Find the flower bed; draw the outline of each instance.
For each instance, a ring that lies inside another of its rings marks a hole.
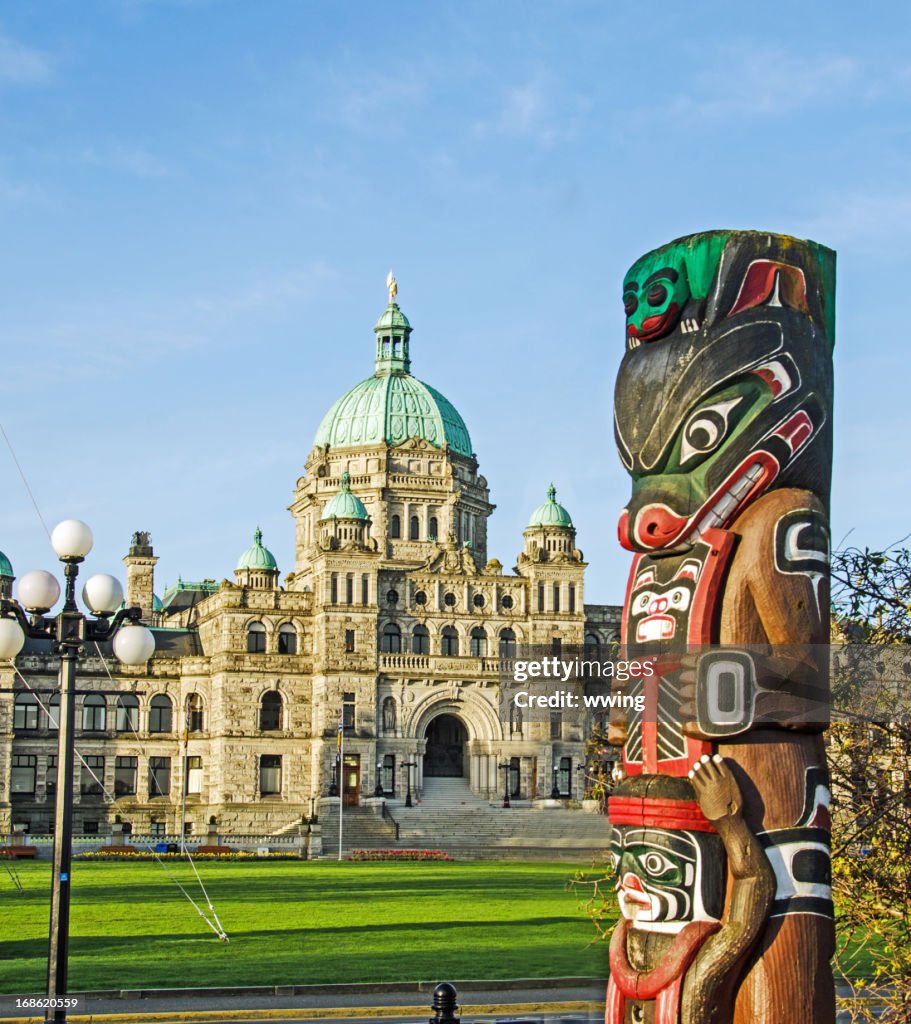
[[[109,847],[96,851],[88,852],[76,855],[75,859],[80,860],[111,861],[133,861],[178,860],[183,859],[185,855],[179,852],[169,853],[157,853],[146,850],[132,852],[116,847]],[[208,852],[189,852],[194,860],[223,861],[258,860],[300,860],[299,855],[288,853],[276,853],[262,854],[254,852],[236,851],[220,853]]]
[[[406,850],[396,849],[372,850],[351,850],[349,859],[357,861],[452,861],[453,859],[448,853],[438,850]]]

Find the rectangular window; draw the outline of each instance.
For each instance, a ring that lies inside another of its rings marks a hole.
[[[15,700],[14,709],[14,730],[38,730],[38,704],[37,699],[32,693],[18,695]]]
[[[280,794],[282,785],[281,755],[262,755],[260,759],[260,794],[264,796]]]
[[[185,836],[189,836],[193,834],[193,830],[194,826],[192,821],[184,822],[183,833]]]
[[[562,653],[562,640],[558,637],[554,637],[552,640],[552,654],[559,657]]]
[[[553,584],[553,610],[556,614],[560,612],[560,584]]]
[[[538,611],[542,613],[545,609],[545,588],[543,583],[539,583],[538,588]]]
[[[330,603],[334,604],[338,603],[338,577],[336,573],[332,573],[330,579]]]
[[[149,757],[149,798],[170,795],[171,757]]]
[[[356,712],[355,694],[351,692],[345,692],[343,695],[343,726],[346,731],[355,729],[356,721]]]
[[[382,783],[385,796],[393,798],[395,791],[395,755],[391,754],[385,754],[383,760],[383,778]]]
[[[136,794],[137,784],[138,758],[134,756],[116,756],[115,761],[114,792],[116,797]]]
[[[10,790],[12,794],[31,795],[35,794],[37,759],[36,755],[13,755],[12,764]]]
[[[576,589],[574,584],[570,584],[568,588],[568,603],[569,605],[568,610],[570,614],[574,614],[576,609]]]
[[[202,781],[202,758],[198,756],[191,756],[186,759],[186,782],[185,780],[186,792],[188,795],[193,794],[198,795],[201,793]]]
[[[57,770],[58,760],[57,755],[48,755],[45,777],[45,788],[47,796],[53,796],[56,791],[57,781]]]
[[[97,835],[99,832],[99,822],[96,820],[84,820],[82,832],[85,834]]]
[[[103,796],[104,769],[104,756],[89,755],[84,757],[81,773],[81,792],[83,796]]]
[[[166,826],[164,821],[154,820],[150,821],[149,832],[150,836],[157,837],[162,837],[166,835]]]
[[[346,653],[353,653],[355,650],[355,631],[351,629],[345,630],[345,649]]]
[[[550,740],[557,740],[562,739],[562,714],[559,712],[552,712],[550,715]]]
[[[367,605],[369,602],[369,592],[368,575],[362,575],[361,580],[361,601],[362,605]]]
[[[350,605],[354,603],[354,598],[353,594],[354,590],[354,580],[352,574],[346,574],[346,604]]]

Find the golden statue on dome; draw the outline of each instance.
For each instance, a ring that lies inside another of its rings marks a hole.
[[[386,284],[389,294],[389,300],[390,304],[394,304],[398,291],[398,285],[392,270],[390,270],[387,275]]]

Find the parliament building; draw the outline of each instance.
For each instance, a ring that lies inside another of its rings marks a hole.
[[[156,638],[156,652],[144,668],[123,669],[108,649],[84,651],[77,668],[75,832],[107,833],[118,818],[151,835],[218,832],[273,835],[319,812],[320,801],[339,796],[348,807],[382,792],[389,802],[420,794],[433,778],[459,779],[474,798],[496,799],[508,788],[514,801],[583,796],[584,728],[555,712],[544,722],[500,713],[500,669],[524,645],[606,652],[619,636],[619,607],[585,604],[585,564],[570,514],[542,479],[542,503],[530,515],[513,571],[488,554],[487,525],[494,508],[464,420],[444,395],[411,374],[411,326],[395,300],[394,281],[388,305],[375,325],[375,371],[340,397],[323,417],[290,504],[295,529],[295,563],[283,577],[258,528],[229,579],[178,583],[156,596],[156,556],[149,533],[136,532],[126,555],[126,604],[140,607]],[[57,740],[54,693],[58,660],[48,641],[29,640],[14,664],[0,667],[0,831],[48,832],[53,825]],[[0,595],[10,595],[15,575],[9,560],[0,553]],[[340,724],[344,764],[337,764]]]

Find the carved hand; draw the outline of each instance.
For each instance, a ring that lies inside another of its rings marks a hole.
[[[711,756],[705,755],[695,763],[688,775],[696,792],[697,799],[705,817],[711,822],[716,823],[725,820],[731,821],[740,818],[742,809],[742,800],[740,790],[735,778],[720,755]]]

